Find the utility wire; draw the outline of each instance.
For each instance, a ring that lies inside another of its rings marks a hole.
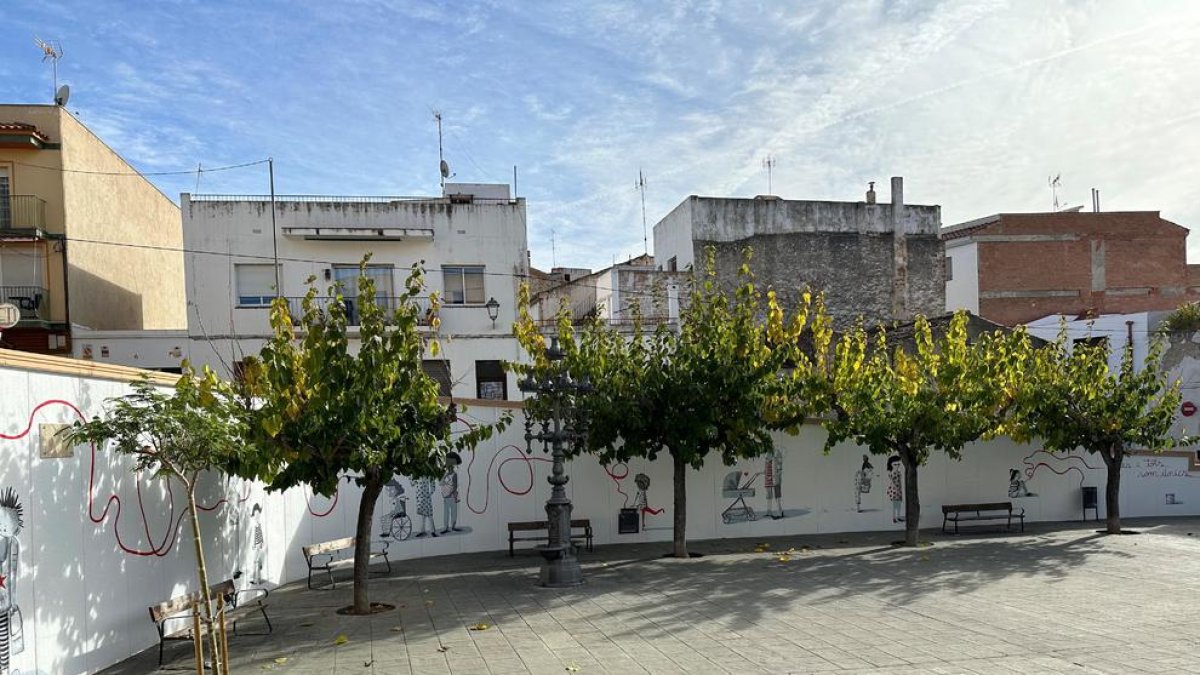
[[[140,172],[135,170],[128,172],[99,171],[76,169],[72,169],[20,162],[13,162],[14,165],[63,173],[114,176],[134,176],[138,177],[155,176],[191,175],[198,174],[198,169],[177,170],[153,172]],[[268,158],[239,164],[200,169],[204,173],[210,173],[244,168],[268,163]]]

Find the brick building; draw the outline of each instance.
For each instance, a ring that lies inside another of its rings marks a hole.
[[[966,309],[998,324],[1018,325],[1052,314],[1080,315],[1086,313],[1109,314],[1171,309],[1186,301],[1200,300],[1200,265],[1187,265],[1186,254],[1187,229],[1162,218],[1158,212],[1069,212],[998,214],[941,229],[946,255],[946,310]]]

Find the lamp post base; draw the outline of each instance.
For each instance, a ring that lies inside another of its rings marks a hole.
[[[575,547],[572,543],[565,547],[550,545],[538,547],[544,559],[539,576],[539,585],[548,588],[561,588],[578,586],[582,584],[584,580],[581,567],[575,554]]]

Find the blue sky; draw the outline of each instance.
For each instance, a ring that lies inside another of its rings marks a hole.
[[[558,265],[600,266],[642,251],[642,224],[635,182],[639,167],[646,173],[650,225],[690,194],[750,196],[768,191],[761,158],[775,156],[774,192],[786,198],[860,200],[867,181],[905,175],[908,202],[942,204],[944,225],[1000,211],[1048,210],[1052,201],[1046,177],[1062,173],[1062,202],[1090,205],[1090,187],[1100,187],[1104,209],[1154,209],[1183,226],[1200,224],[1200,3],[1184,0],[1053,1],[1049,0],[754,2],[485,2],[414,0],[72,2],[11,0],[0,7],[0,101],[48,102],[53,87],[32,38],[59,39],[65,48],[59,79],[74,88],[69,108],[141,170],[160,171],[230,164],[274,156],[279,193],[423,195],[437,192],[437,145],[431,109],[441,109],[446,121],[446,155],[460,181],[509,182],[517,164],[520,194],[528,198],[530,244],[535,266],[550,267],[552,229]],[[203,175],[199,192],[264,193],[266,172],[259,168]],[[196,190],[196,176],[156,178],[167,194]]]

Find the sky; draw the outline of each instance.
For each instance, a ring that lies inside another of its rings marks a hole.
[[[510,182],[517,166],[517,193],[528,200],[529,243],[534,265],[601,267],[643,252],[643,229],[637,173],[644,172],[646,215],[650,227],[689,195],[750,196],[769,192],[763,158],[773,156],[772,193],[791,199],[861,200],[869,180],[885,201],[889,176],[904,176],[907,203],[941,204],[944,226],[995,213],[1051,210],[1050,175],[1061,175],[1060,203],[1091,209],[1090,188],[1100,188],[1102,210],[1155,210],[1182,226],[1200,225],[1200,5],[1193,0],[1036,0],[620,1],[323,0],[157,0],[153,2],[10,0],[0,5],[0,102],[51,102],[53,76],[33,38],[62,43],[59,82],[72,86],[68,108],[142,172],[158,172],[224,166],[273,157],[278,194],[371,195],[437,195],[439,187],[435,109],[444,115],[446,157],[458,182]],[[180,192],[265,194],[268,178],[262,165],[229,171],[153,178],[176,200]],[[1200,260],[1200,235],[1189,242],[1191,260]]]

